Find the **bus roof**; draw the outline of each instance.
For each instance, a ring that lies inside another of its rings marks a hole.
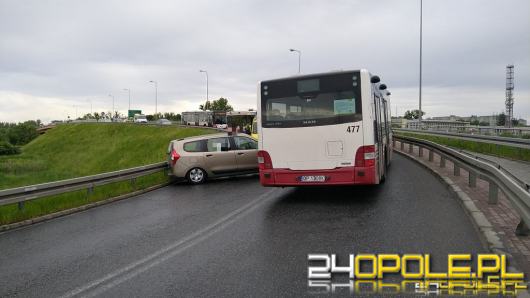
[[[259,81],[259,83],[264,82],[269,82],[283,80],[297,78],[309,78],[316,77],[324,75],[329,75],[345,73],[352,72],[369,72],[365,69],[353,69],[349,70],[338,70],[326,72],[319,73],[305,74],[299,74],[293,75],[286,77],[272,79],[264,80]]]

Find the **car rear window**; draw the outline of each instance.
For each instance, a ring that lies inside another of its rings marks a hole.
[[[189,152],[206,152],[206,142],[203,140],[198,140],[200,141],[195,141],[184,143],[183,147],[184,151]]]

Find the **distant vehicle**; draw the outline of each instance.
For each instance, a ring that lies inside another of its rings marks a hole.
[[[182,124],[186,125],[201,126],[212,126],[213,118],[213,112],[211,111],[191,111],[187,112],[183,112],[182,115]]]
[[[170,125],[173,123],[167,119],[161,118],[163,119],[159,119],[155,122],[159,125]]]
[[[227,124],[216,124],[215,127],[219,129],[227,129],[228,125],[227,127]]]
[[[392,157],[389,100],[390,94],[378,76],[373,76],[366,70],[354,70],[297,76],[286,78],[263,81],[258,84],[258,118],[259,146],[258,159],[260,170],[260,183],[265,186],[338,185],[369,184],[378,184],[385,180],[387,169]]]
[[[258,133],[257,116],[255,116],[252,121],[251,132],[251,137],[256,140],[260,139],[259,138]]]
[[[146,116],[147,115],[141,114],[135,114],[134,117],[134,122],[137,123],[148,123]]]
[[[246,134],[229,135],[227,133],[214,134],[175,140],[170,142],[167,151],[170,168],[170,175],[179,178],[184,178],[192,184],[199,184],[205,182],[207,178],[238,175],[258,172],[257,153],[258,146],[256,141]]]

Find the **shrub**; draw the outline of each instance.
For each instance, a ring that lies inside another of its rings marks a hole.
[[[0,141],[0,155],[11,155],[18,154],[20,153],[20,149],[18,147],[14,146],[8,142],[6,141]]]

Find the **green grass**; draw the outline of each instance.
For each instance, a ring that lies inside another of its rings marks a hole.
[[[210,133],[215,131],[201,128],[181,128],[173,126],[155,126],[128,124],[109,124],[75,124],[61,125],[49,131],[23,147],[20,155],[0,157],[0,189],[10,188],[54,181],[90,175],[133,167],[162,161],[166,160],[166,152],[169,141],[178,138]],[[74,207],[134,191],[129,182],[119,182],[95,188],[89,197],[86,190],[74,192],[26,202],[23,209],[19,210],[16,204],[0,206],[0,225],[14,222]],[[136,189],[141,189],[168,181],[167,176],[162,172],[137,178]]]
[[[407,136],[426,140],[456,148],[470,151],[485,154],[516,160],[530,161],[530,149],[495,144],[483,142],[465,140],[447,137],[404,132],[399,132],[397,135]]]

